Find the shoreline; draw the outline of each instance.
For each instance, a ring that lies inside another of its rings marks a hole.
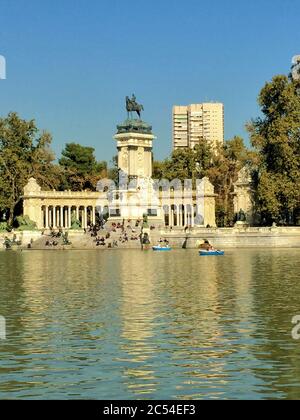
[[[191,229],[186,232],[182,229],[156,229],[150,233],[150,249],[162,238],[168,240],[170,245],[173,249],[181,249],[184,245],[188,249],[197,249],[200,243],[206,238],[216,249],[270,248],[295,249],[300,248],[300,227],[271,227],[265,228],[243,227],[237,227],[233,228],[195,228]],[[5,250],[3,243],[5,236],[11,240],[15,237],[17,240],[22,242],[22,245],[13,247],[13,250],[27,250],[30,243],[32,250],[98,250],[141,249],[141,245],[139,240],[129,240],[125,243],[119,242],[117,246],[113,247],[113,240],[119,236],[119,232],[113,233],[110,239],[106,239],[106,246],[96,246],[95,240],[89,234],[81,231],[68,231],[70,241],[72,245],[64,245],[60,242],[57,247],[51,246],[46,246],[46,241],[50,238],[49,234],[41,231],[29,231],[5,233],[0,232],[0,249]],[[102,231],[99,236],[105,235],[106,231]]]
[[[38,248],[32,249],[22,248],[18,248],[7,250],[3,248],[0,248],[0,252],[20,253],[39,252],[43,251],[44,252],[80,252],[84,251],[91,252],[97,252],[101,253],[106,252],[122,252],[127,251],[133,252],[137,251],[146,252],[152,252],[156,255],[170,255],[165,253],[156,253],[152,251],[152,248],[142,250],[138,248],[127,248],[106,248],[102,249],[96,248],[82,248],[62,249],[64,248],[52,249]],[[233,247],[224,248],[225,252],[235,251],[245,251],[250,250],[254,251],[255,249],[259,250],[274,251],[272,250],[281,251],[292,251],[299,250],[300,252],[300,247],[289,247],[291,248],[283,247],[256,247],[258,248],[250,247],[243,247],[239,248]],[[190,248],[186,249],[182,248],[177,248],[173,247],[171,251],[193,251],[197,252],[201,249],[194,248]]]

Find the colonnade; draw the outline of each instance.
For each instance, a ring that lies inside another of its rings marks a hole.
[[[42,222],[43,228],[47,229],[52,228],[56,229],[59,228],[64,228],[68,229],[71,228],[72,222],[72,217],[81,222],[81,228],[87,228],[89,224],[96,224],[96,212],[100,210],[93,206],[66,206],[46,205],[41,207],[42,217]]]
[[[165,220],[165,225],[175,227],[195,226],[195,221],[196,207],[192,204],[183,205],[179,205],[174,204],[174,205],[163,206],[164,210]]]

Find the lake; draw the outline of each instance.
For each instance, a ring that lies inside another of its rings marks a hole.
[[[300,398],[300,342],[292,338],[292,318],[300,313],[300,249],[227,250],[225,257],[199,257],[196,250],[175,250],[169,253],[157,253],[132,250],[92,251],[0,251],[0,314],[6,318],[6,340],[0,340],[0,399],[203,399],[241,399]]]

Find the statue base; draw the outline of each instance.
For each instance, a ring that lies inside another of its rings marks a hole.
[[[140,119],[127,119],[127,120],[117,126],[117,134],[132,133],[148,134],[152,134],[152,126],[145,122]]]
[[[248,223],[244,221],[237,221],[234,226],[236,228],[241,229],[250,227],[249,223]]]

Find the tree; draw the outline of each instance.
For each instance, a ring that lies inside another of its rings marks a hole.
[[[186,179],[192,179],[195,187],[195,180],[208,176],[215,188],[217,196],[217,219],[221,225],[228,225],[234,220],[233,201],[233,197],[232,193],[238,176],[238,173],[244,165],[253,159],[250,151],[245,147],[243,139],[239,137],[234,138],[215,148],[207,140],[202,140],[192,149],[187,148],[175,150],[170,158],[162,162],[155,162],[154,169],[154,177],[160,179],[164,178],[170,180],[178,179],[182,181]]]
[[[164,177],[164,170],[165,166],[164,162],[160,161],[154,161],[153,164],[153,173],[152,175],[153,179],[163,179]]]
[[[63,170],[64,174],[64,181],[62,187],[64,189],[69,189],[74,191],[89,190],[95,191],[98,180],[107,176],[107,162],[97,162],[94,153],[94,149],[91,147],[87,147],[73,143],[68,143],[62,152],[62,156],[59,161],[59,164]]]
[[[112,159],[111,164],[112,162],[112,166],[108,169],[108,179],[112,180],[115,184],[117,186],[119,182],[119,178],[118,161],[118,155],[115,155]]]
[[[274,221],[284,223],[295,222],[295,217],[300,205],[300,106],[299,83],[283,75],[273,77],[272,82],[266,83],[260,94],[258,100],[263,116],[254,120],[248,124],[252,144],[260,155],[257,178],[257,191],[258,205],[263,219],[270,223]]]
[[[167,159],[159,164],[157,162],[155,163],[156,171],[155,175],[165,179],[171,180],[178,179],[182,181],[186,179],[192,179],[196,171],[196,157],[194,151],[190,149],[187,148],[183,149],[176,149],[172,154],[171,158]]]
[[[249,151],[245,146],[242,137],[235,136],[233,139],[226,141],[224,145],[218,147],[218,151],[214,156],[213,164],[206,171],[205,176],[208,176],[215,188],[215,193],[217,194],[216,209],[218,225],[226,226],[231,224],[234,220],[233,198],[234,184],[237,180],[239,171],[251,160]]]
[[[0,210],[9,212],[9,224],[11,224],[21,202],[23,193],[23,189],[30,177],[35,177],[42,187],[47,188],[56,188],[60,181],[58,168],[53,164],[54,156],[50,149],[51,140],[51,135],[46,132],[40,132],[37,128],[34,120],[27,121],[20,118],[17,113],[9,113],[7,117],[0,119]]]

